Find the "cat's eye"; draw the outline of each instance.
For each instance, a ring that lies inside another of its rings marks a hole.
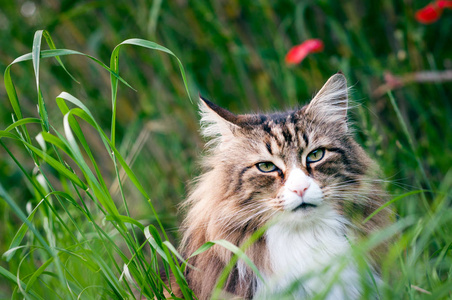
[[[266,173],[277,171],[278,169],[275,164],[274,164],[270,162],[261,162],[257,164],[256,165],[256,166],[261,172]]]
[[[325,152],[325,149],[321,148],[319,148],[309,153],[306,159],[307,163],[312,163],[320,161],[324,156]]]

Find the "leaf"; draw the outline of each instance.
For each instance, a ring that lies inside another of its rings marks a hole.
[[[156,43],[146,40],[134,38],[126,40],[116,46],[113,51],[111,55],[110,62],[110,68],[115,74],[119,74],[119,51],[122,45],[134,45],[150,49],[164,52],[174,56],[177,60],[183,80],[186,91],[191,103],[192,102],[191,97],[189,91],[184,68],[181,62],[177,56],[173,52],[166,48]],[[111,134],[111,141],[114,146],[115,144],[115,140],[116,112],[116,103],[118,82],[118,78],[111,76],[112,105],[112,111]]]
[[[191,267],[192,268],[196,268],[192,265],[188,264],[188,263],[177,250],[169,241],[166,241],[162,243],[167,246],[176,256],[183,264],[184,266],[187,265]]]
[[[21,142],[34,153],[40,157],[60,173],[66,177],[74,183],[86,191],[86,186],[75,174],[71,172],[63,165],[58,161],[51,157],[41,150],[35,147],[29,143],[20,139],[13,134],[4,131],[0,131],[0,138],[7,137]]]
[[[29,290],[37,279],[46,269],[53,261],[55,257],[51,257],[35,271],[28,282],[27,286],[25,290],[27,293]]]
[[[25,61],[32,60],[32,53],[27,53],[17,58],[6,67],[4,75],[5,86],[10,101],[13,107],[13,109],[18,119],[22,119],[22,115],[21,113],[17,95],[14,85],[11,79],[10,68],[11,70],[12,65]],[[121,77],[113,71],[107,66],[95,57],[74,50],[64,49],[52,49],[50,50],[42,50],[40,57],[43,58],[52,58],[61,56],[72,55],[78,55],[83,56],[93,61],[106,70],[115,78],[120,81],[133,90],[136,90]]]
[[[33,65],[36,81],[36,85],[39,90],[39,70],[40,60],[41,42],[43,31],[44,30],[39,30],[35,32],[32,49],[32,57]]]
[[[14,84],[13,83],[11,79],[10,70],[10,66],[12,65],[10,65],[5,69],[4,76],[4,82],[6,91],[11,104],[14,112],[17,118],[18,119],[22,119],[22,115],[20,106]]]
[[[216,244],[212,242],[207,242],[200,247],[194,252],[191,254],[189,258],[193,257],[202,253],[206,251]]]
[[[45,248],[49,255],[54,256],[55,256],[53,249],[51,248],[39,232],[35,227],[27,218],[20,208],[18,206],[15,201],[11,198],[4,188],[0,181],[0,198],[4,199],[7,203],[12,209],[15,214],[28,226],[42,245]]]
[[[132,38],[134,39],[129,39],[124,41],[116,46],[112,54],[111,59],[110,68],[112,68],[112,62],[114,62],[115,69],[114,67],[115,72],[117,72],[118,60],[119,49],[121,45],[125,45],[126,44],[139,46],[150,49],[161,51],[169,54],[175,57],[178,63],[180,71],[185,87],[188,97],[192,103],[192,100],[188,89],[188,85],[184,68],[179,58],[170,50],[154,42],[136,38]]]
[[[100,268],[101,271],[104,276],[104,278],[107,282],[113,291],[116,295],[115,296],[119,299],[127,299],[126,295],[124,293],[124,289],[122,288],[118,279],[111,269],[109,265],[103,260],[101,256],[90,251],[85,254],[91,259],[91,260],[96,262]]]
[[[155,249],[163,259],[167,262],[168,262],[168,257],[167,259],[166,254],[162,246],[162,242],[158,233],[156,229],[153,225],[149,225],[143,231],[147,240],[153,249]]]
[[[116,221],[120,220],[121,222],[128,223],[135,225],[141,229],[143,232],[145,229],[144,225],[143,225],[136,220],[130,217],[122,215],[107,215],[106,218],[106,220],[111,221]]]
[[[121,282],[123,277],[125,277],[130,284],[136,285],[131,275],[127,264],[124,264],[123,267],[123,271],[120,276],[119,281]]]
[[[40,87],[39,80],[39,69],[40,61],[41,43],[43,31],[38,29],[35,33],[32,50],[32,58],[36,81],[36,85],[38,96],[38,105],[39,111],[38,111],[42,121],[43,129],[48,132],[49,130],[49,123],[47,111],[45,105]]]
[[[264,280],[258,269],[248,256],[243,252],[243,250],[226,240],[218,240],[216,241],[212,241],[212,243],[217,244],[227,249],[233,253],[238,256],[238,258],[243,260],[253,271],[263,282]]]
[[[19,246],[23,239],[28,229],[27,223],[23,223],[13,238],[8,251],[5,252],[2,256],[8,263],[14,255],[17,250],[23,247],[24,246],[20,247]],[[44,201],[44,199],[42,199],[35,207],[28,217],[27,216],[27,220],[31,223],[35,214],[37,210]]]
[[[44,30],[43,33],[44,38],[45,38],[48,45],[50,49],[56,50],[55,44],[54,43],[50,35],[47,30]],[[64,70],[75,82],[79,83],[71,73],[67,70],[65,66],[62,62],[59,56],[55,56],[55,58],[60,65]]]
[[[4,277],[6,279],[16,284],[16,285],[20,285],[21,287],[26,289],[27,287],[27,285],[23,282],[20,280],[21,281],[17,281],[17,277],[1,266],[0,267],[0,275]],[[32,290],[28,292],[35,298],[38,299],[42,300],[44,299]]]

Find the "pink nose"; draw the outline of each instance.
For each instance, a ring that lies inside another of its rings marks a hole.
[[[298,196],[303,197],[304,193],[305,193],[309,186],[310,185],[305,185],[292,189],[289,190],[297,194]]]

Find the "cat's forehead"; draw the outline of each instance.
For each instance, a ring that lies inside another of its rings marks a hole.
[[[267,131],[271,128],[281,128],[287,126],[293,125],[298,126],[302,126],[304,115],[299,113],[301,112],[296,110],[290,110],[292,111],[281,112],[277,112],[265,114],[258,114],[246,115],[246,123],[244,127],[247,127],[253,129],[259,129]]]
[[[282,150],[291,148],[298,151],[300,148],[304,148],[308,145],[310,137],[312,136],[310,123],[312,124],[300,110],[292,110],[294,111],[281,112],[266,114],[257,114],[250,118],[251,122],[248,124],[247,137],[259,142],[272,145],[275,149],[275,145]]]
[[[293,152],[296,156],[307,149],[335,145],[340,140],[342,135],[338,130],[334,130],[331,125],[326,125],[305,113],[305,107],[300,109],[283,112],[279,112],[267,114],[258,114],[252,115],[251,121],[245,135],[245,139],[251,139],[256,143],[262,145],[263,149],[267,148],[271,154]]]
[[[256,130],[259,130],[268,133],[276,132],[283,133],[289,130],[289,133],[296,134],[296,131],[302,131],[307,129],[307,121],[305,116],[298,110],[294,110],[292,111],[282,112],[278,112],[267,114],[256,114],[251,118],[253,121],[249,123],[250,127]]]

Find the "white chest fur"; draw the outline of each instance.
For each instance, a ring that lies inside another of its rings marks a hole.
[[[290,294],[296,299],[310,298],[314,295],[323,292],[330,282],[334,282],[327,294],[327,299],[355,299],[360,297],[360,279],[353,262],[342,259],[350,250],[350,244],[346,237],[346,229],[343,218],[333,211],[324,211],[315,217],[291,214],[286,218],[269,228],[266,234],[266,240],[272,268],[274,274],[265,274],[267,286],[259,283],[256,292],[256,299],[274,299],[276,295],[290,290]],[[337,275],[338,281],[333,280]]]

